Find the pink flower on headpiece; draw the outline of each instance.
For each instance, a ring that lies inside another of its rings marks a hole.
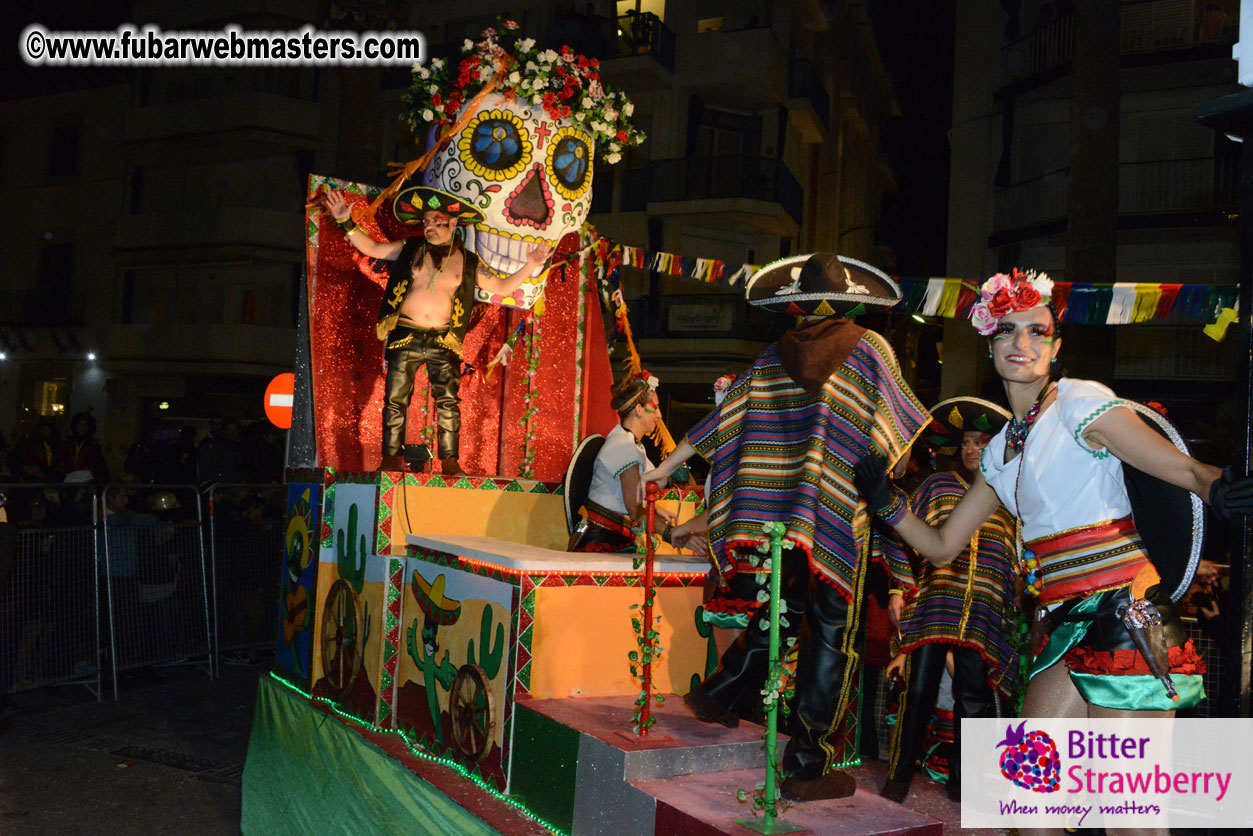
[[[980,303],[973,306],[970,312],[970,319],[977,332],[982,335],[987,336],[995,332],[997,319],[989,311],[987,304]]]

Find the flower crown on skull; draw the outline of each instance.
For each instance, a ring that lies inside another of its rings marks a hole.
[[[518,39],[516,21],[508,20],[500,24],[500,30],[488,27],[478,42],[466,38],[461,48],[465,56],[457,65],[455,79],[444,59],[432,59],[429,66],[414,65],[411,87],[404,95],[401,118],[417,136],[424,125],[445,125],[455,120],[462,105],[474,97],[502,67],[505,73],[497,92],[544,109],[553,120],[570,118],[594,139],[602,160],[610,165],[619,161],[625,148],[643,143],[645,136],[629,122],[635,107],[624,93],[608,89],[601,81],[599,60],[576,54],[568,45],[557,50],[537,50],[533,38]]]
[[[1054,283],[1046,273],[1030,270],[1022,271],[1014,267],[1010,274],[998,273],[986,280],[980,288],[980,299],[971,307],[970,318],[973,326],[980,335],[989,336],[995,332],[997,321],[1009,313],[1029,310],[1050,303]]]

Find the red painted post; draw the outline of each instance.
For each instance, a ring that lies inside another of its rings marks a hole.
[[[656,510],[657,485],[654,481],[646,484],[646,551],[643,583],[645,594],[643,614],[643,631],[645,660],[643,666],[643,680],[644,702],[641,708],[640,723],[640,736],[647,736],[652,698],[651,689],[651,663],[653,642],[650,636],[653,629],[653,586],[655,514]]]

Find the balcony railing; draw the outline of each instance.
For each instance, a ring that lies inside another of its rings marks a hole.
[[[1215,211],[1234,208],[1239,204],[1239,165],[1237,159],[1219,158],[1184,159],[1121,163],[1119,167],[1119,215],[1143,215]],[[1068,169],[1061,169],[997,191],[994,196],[994,230],[1001,231],[1022,228],[1057,220],[1067,216],[1067,187]]]
[[[632,13],[618,17],[617,57],[625,57],[641,55],[650,55],[669,72],[674,72],[676,34],[654,14],[646,12],[640,14]]]
[[[994,194],[994,212],[993,229],[999,231],[1025,227],[1066,216],[1068,169],[1061,169],[997,190]]]
[[[1227,158],[1199,158],[1121,164],[1119,171],[1119,214],[1143,214],[1214,210],[1236,207],[1239,202],[1239,160]]]
[[[803,191],[792,173],[780,160],[765,157],[734,155],[735,156],[696,157],[655,161],[646,168],[625,171],[622,205],[622,211],[638,211],[646,209],[649,203],[660,202],[745,198],[778,203],[796,223],[800,222],[803,203]]]
[[[1158,51],[1188,49],[1209,44],[1231,44],[1235,42],[1238,30],[1239,4],[1237,0],[1123,0],[1121,7],[1120,50],[1123,55]],[[1002,85],[1007,85],[1045,73],[1070,61],[1074,51],[1074,15],[1067,14],[1040,25],[1020,39],[1002,49]]]

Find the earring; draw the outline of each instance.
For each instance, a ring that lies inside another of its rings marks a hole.
[[[1057,363],[1057,357],[1053,357],[1051,360],[1052,365]]]
[[[992,359],[993,358],[993,354],[990,350],[987,355],[989,359]]]

